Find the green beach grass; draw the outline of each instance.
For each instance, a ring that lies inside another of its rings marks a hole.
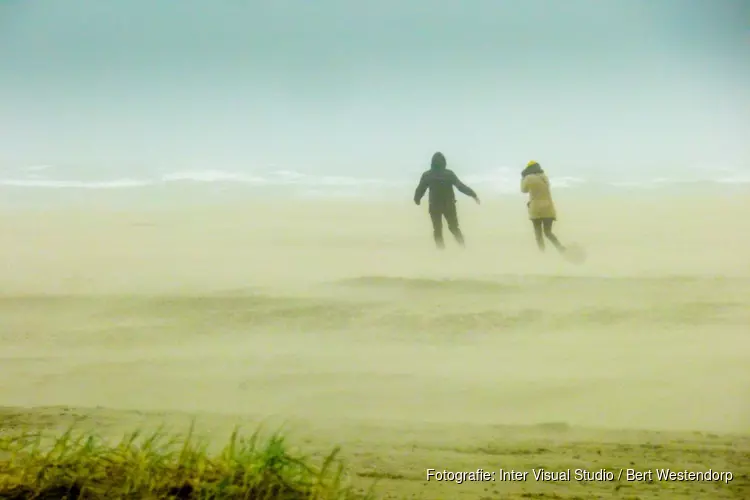
[[[337,459],[338,449],[334,450],[317,465],[309,458],[293,455],[283,435],[276,433],[262,440],[259,431],[244,439],[236,430],[219,453],[210,453],[206,442],[195,438],[192,429],[184,436],[160,431],[145,435],[138,431],[127,435],[117,444],[111,444],[96,436],[72,429],[51,438],[40,432],[0,436],[0,499],[29,499],[210,499],[321,500],[367,500],[373,498],[372,491],[362,492],[349,485],[344,465]]]

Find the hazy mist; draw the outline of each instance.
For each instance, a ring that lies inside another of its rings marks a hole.
[[[424,169],[433,150],[443,150],[455,168],[477,170],[522,165],[533,157],[550,171],[655,172],[697,168],[750,168],[750,2],[741,0],[479,1],[372,1],[60,0],[34,1],[0,1],[0,170],[40,164],[77,167],[94,173],[133,172],[178,168],[293,169],[307,173],[390,176]]]

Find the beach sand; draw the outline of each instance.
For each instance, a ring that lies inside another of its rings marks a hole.
[[[251,432],[259,422],[286,425],[296,445],[316,455],[340,444],[358,483],[366,485],[378,478],[384,498],[468,499],[487,498],[749,498],[750,492],[750,233],[746,224],[750,197],[649,194],[603,198],[558,196],[558,237],[585,247],[589,257],[584,265],[571,265],[550,249],[538,253],[522,199],[489,201],[479,207],[462,198],[458,209],[468,246],[461,251],[448,235],[445,252],[434,250],[426,208],[403,203],[330,200],[245,202],[224,206],[174,206],[145,210],[80,205],[51,211],[5,211],[0,214],[0,424],[3,431],[32,427],[61,430],[74,421],[110,436],[165,423],[182,432],[192,417],[201,433],[219,441],[238,423]],[[631,480],[536,482],[531,471],[542,467],[551,470],[689,469],[733,472],[733,482],[635,481]],[[427,481],[427,470],[470,471],[528,471],[526,481],[454,482]]]

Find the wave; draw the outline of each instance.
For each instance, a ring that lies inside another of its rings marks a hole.
[[[345,189],[351,191],[379,191],[413,189],[415,179],[373,178],[329,175],[317,176],[289,170],[278,170],[260,174],[222,170],[196,170],[172,172],[153,177],[100,179],[93,180],[52,178],[48,173],[55,170],[52,166],[38,165],[23,169],[24,175],[0,179],[0,187],[14,188],[61,189],[127,189],[185,184],[197,185],[206,184],[225,186],[300,188],[310,193],[324,194],[337,189]],[[750,184],[750,173],[746,170],[732,170],[722,169],[719,176],[712,178],[706,174],[696,177],[654,178],[650,179],[601,181],[572,176],[549,176],[556,189],[572,189],[594,184],[623,189],[655,189],[673,186],[716,184],[721,185],[741,185]],[[485,172],[461,175],[467,184],[479,187],[485,192],[514,193],[518,191],[519,177],[516,169],[501,168]]]
[[[746,173],[744,174],[733,175],[728,177],[724,177],[716,180],[715,182],[722,184],[750,184],[750,173]]]
[[[179,182],[183,181],[194,182],[235,182],[255,184],[262,184],[266,181],[261,177],[232,172],[228,172],[217,170],[209,170],[205,171],[198,171],[178,172],[161,176],[161,182]]]
[[[267,186],[315,188],[388,188],[409,186],[413,183],[399,180],[336,176],[315,176],[292,171],[282,170],[268,173],[264,176],[245,173],[220,170],[177,171],[156,177],[130,178],[122,178],[102,180],[56,179],[38,174],[50,168],[43,168],[27,168],[27,172],[33,172],[22,177],[0,178],[0,186],[13,188],[82,189],[119,189],[178,184],[213,184],[255,186]]]
[[[50,180],[35,178],[27,179],[0,179],[0,186],[34,188],[65,188],[88,189],[114,189],[144,187],[152,184],[151,182],[138,180],[126,179],[120,179],[108,181],[86,181],[64,180]]]

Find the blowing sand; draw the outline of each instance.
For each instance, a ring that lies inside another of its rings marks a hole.
[[[544,255],[537,252],[522,200],[494,201],[481,206],[462,200],[458,209],[469,247],[460,251],[447,234],[447,251],[434,250],[426,209],[410,205],[345,201],[271,202],[207,208],[174,207],[147,211],[70,208],[52,212],[6,211],[0,215],[0,406],[0,426],[6,430],[30,425],[61,429],[77,418],[101,432],[119,435],[135,426],[184,425],[194,416],[205,435],[224,437],[238,423],[251,428],[260,421],[286,423],[299,445],[315,454],[339,443],[363,485],[377,478],[388,498],[607,498],[614,494],[644,498],[739,498],[750,493],[750,237],[747,226],[748,195],[729,197],[654,197],[558,199],[560,240],[581,244],[589,254],[585,265],[568,264],[550,247]],[[535,482],[532,468],[555,470],[656,469],[733,472],[733,482],[653,481]],[[465,471],[479,469],[529,472],[525,481],[427,482],[427,469]]]

